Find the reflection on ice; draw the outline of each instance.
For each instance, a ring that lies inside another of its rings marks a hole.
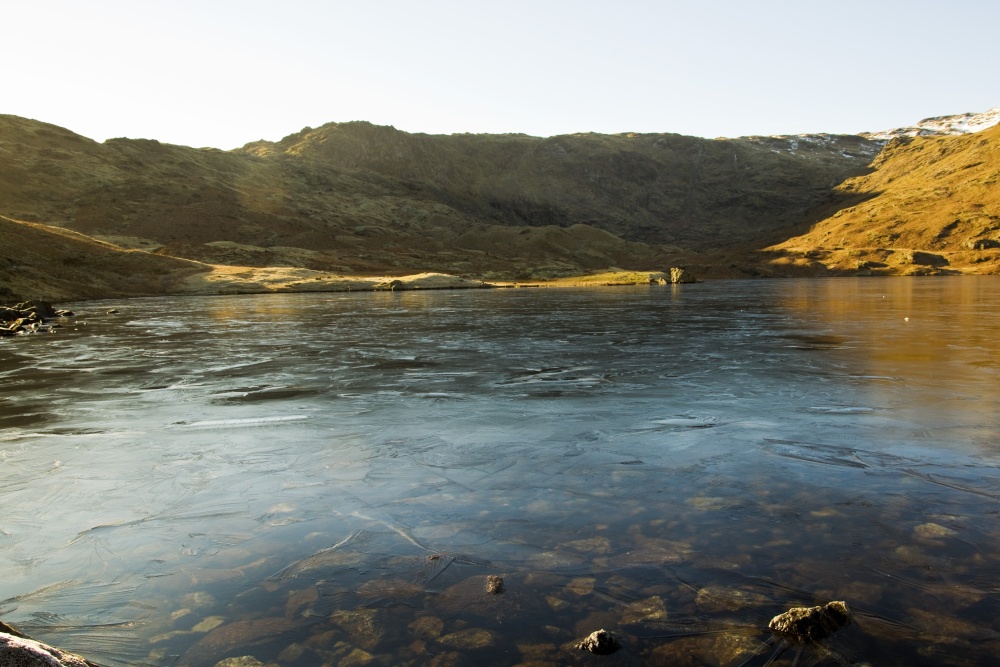
[[[711,283],[677,289],[535,290],[167,299],[135,302],[143,317],[90,318],[87,330],[0,345],[0,488],[4,501],[0,551],[7,565],[0,587],[0,617],[47,641],[111,664],[213,666],[226,657],[250,655],[281,667],[323,664],[590,664],[574,644],[603,626],[623,638],[623,664],[720,665],[867,664],[990,664],[997,649],[993,622],[1000,614],[993,581],[1000,553],[996,514],[1000,429],[996,291],[987,279]],[[786,646],[766,626],[782,610],[847,599],[857,622],[820,644]],[[927,315],[899,328],[899,312],[916,313],[925,301]],[[503,593],[487,591],[489,576],[503,577]]]
[[[177,422],[176,424],[193,428],[226,427],[255,426],[273,424],[283,422],[303,420],[310,418],[306,415],[292,415],[290,416],[277,416],[236,419],[209,420],[190,422]]]

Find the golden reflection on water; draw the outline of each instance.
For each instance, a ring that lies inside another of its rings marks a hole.
[[[1000,337],[993,335],[1000,323],[1000,281],[995,276],[942,278],[836,279],[795,283],[782,305],[808,324],[811,320],[832,349],[825,352],[839,361],[847,374],[857,377],[867,392],[873,408],[890,411],[894,419],[928,422],[928,410],[938,418],[940,430],[977,422],[977,440],[1000,438],[1000,429],[983,425],[983,414],[996,411],[1000,388]]]
[[[418,310],[441,307],[439,290],[407,290],[399,292],[383,291],[375,292],[349,293],[332,292],[327,295],[312,293],[297,294],[293,293],[260,295],[256,298],[248,298],[244,295],[204,299],[204,314],[216,322],[225,324],[248,319],[270,319],[280,323],[284,319],[297,320],[302,316],[303,308],[318,302],[341,303],[343,310],[365,309],[375,312],[388,308],[404,307],[408,310]]]

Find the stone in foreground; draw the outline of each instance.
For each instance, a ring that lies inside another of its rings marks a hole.
[[[618,637],[603,628],[592,633],[575,647],[599,655],[608,655],[614,653],[622,647]]]
[[[833,601],[821,606],[792,608],[788,611],[773,618],[768,625],[770,629],[803,639],[818,640],[824,639],[838,630],[850,624],[852,620],[852,614],[845,601]]]
[[[25,637],[18,636],[4,632],[0,632],[0,665],[7,667],[95,667],[94,664],[78,656]]]

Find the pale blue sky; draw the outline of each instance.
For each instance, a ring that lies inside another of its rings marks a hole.
[[[996,47],[1000,2],[975,0],[959,4],[930,1],[689,0],[608,2],[545,0],[481,3],[450,1],[171,0],[0,0],[4,64],[0,81],[0,111],[53,123],[98,140],[120,136],[229,149],[260,138],[271,140],[330,121],[366,120],[412,132],[520,132],[542,136],[578,132],[673,132],[707,137],[790,133],[875,131],[908,124],[929,116],[985,110],[1000,104],[1000,52]]]

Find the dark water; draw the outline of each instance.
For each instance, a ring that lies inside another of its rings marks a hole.
[[[810,665],[990,665],[1000,650],[1000,341],[1000,278],[712,282],[679,287],[250,296],[77,304],[78,318],[58,333],[0,341],[0,617],[34,636],[109,664],[212,666],[227,657],[250,655],[267,665],[513,665],[517,664]],[[767,621],[788,607],[847,600],[857,621],[823,642],[798,644],[771,635]],[[571,647],[599,627],[617,632],[625,649],[602,659]],[[486,576],[503,576],[504,593],[486,593]]]

